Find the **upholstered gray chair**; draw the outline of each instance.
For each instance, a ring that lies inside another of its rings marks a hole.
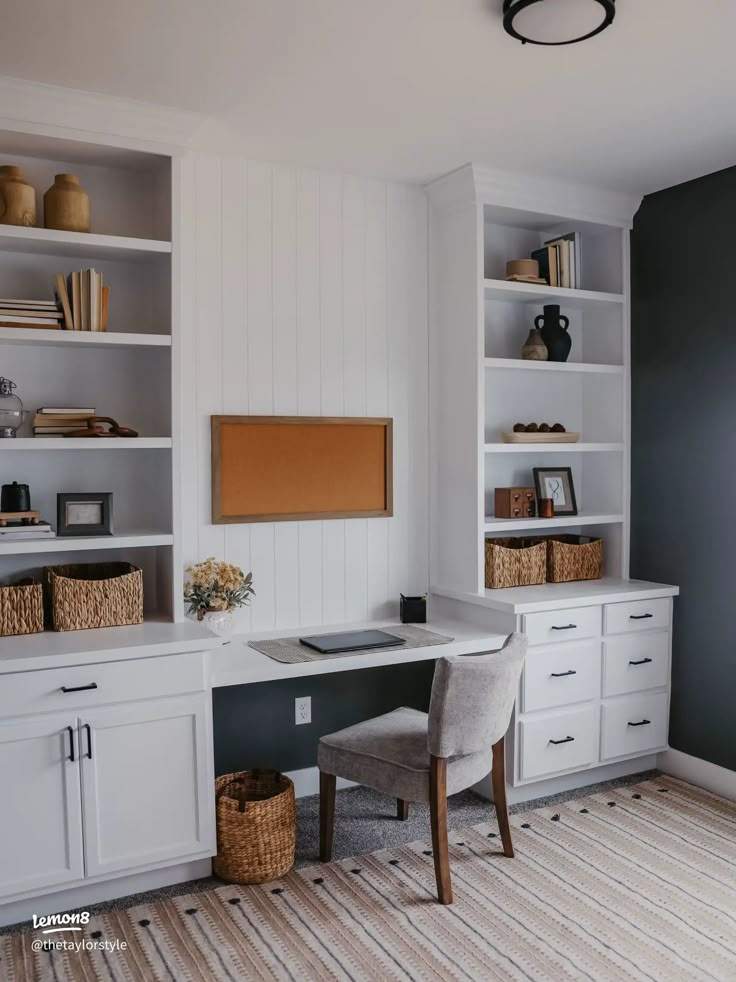
[[[481,655],[441,657],[437,661],[432,688],[429,714],[405,707],[321,738],[318,755],[320,773],[320,860],[329,861],[332,855],[336,780],[337,776],[397,797],[399,819],[407,819],[409,801],[429,801],[434,861],[439,902],[446,905],[452,902],[447,833],[447,797],[475,784],[491,770],[495,807],[505,857],[514,857],[506,800],[504,739],[514,705],[527,645],[524,635],[511,634],[500,651]]]

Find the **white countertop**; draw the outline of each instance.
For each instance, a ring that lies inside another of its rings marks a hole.
[[[389,629],[398,626],[396,620],[355,624],[344,624],[314,628],[286,629],[236,636],[225,646],[213,651],[211,658],[211,683],[213,687],[219,687],[325,674],[436,659],[443,656],[475,653],[500,649],[507,635],[492,633],[472,624],[440,619],[415,626],[455,639],[451,642],[407,649],[379,649],[361,654],[347,655],[294,664],[281,663],[250,647],[247,641],[298,636],[302,634],[325,633],[373,628]]]
[[[176,623],[159,620],[146,620],[142,625],[64,632],[47,631],[35,634],[0,638],[0,674],[128,659],[154,657],[191,651],[205,651],[217,648],[223,641],[192,621]]]
[[[487,589],[478,593],[466,593],[438,586],[432,588],[432,593],[452,599],[497,610],[508,614],[519,614],[558,609],[565,607],[578,607],[679,595],[679,587],[671,585],[631,579],[605,577],[600,579],[565,583],[551,583],[505,589]]]

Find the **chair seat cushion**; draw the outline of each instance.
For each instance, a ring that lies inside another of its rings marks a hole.
[[[409,801],[429,800],[429,779],[430,757],[428,746],[428,715],[415,709],[403,707],[392,712],[360,723],[324,737],[319,741],[318,762],[320,770]],[[492,762],[490,750],[459,757],[449,758],[447,772],[447,794],[453,794],[475,784],[490,771]]]

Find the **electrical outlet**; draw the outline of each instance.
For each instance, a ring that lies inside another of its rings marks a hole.
[[[307,696],[305,697],[299,697],[295,699],[295,724],[298,725],[311,723],[311,697]]]

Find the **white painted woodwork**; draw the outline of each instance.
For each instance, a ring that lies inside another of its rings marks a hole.
[[[527,614],[524,616],[522,628],[528,639],[529,645],[548,644],[563,641],[573,641],[584,638],[600,636],[601,630],[601,608],[597,606],[587,606],[583,607],[573,607]]]
[[[100,346],[105,348],[144,347],[171,347],[171,335],[161,334],[141,334],[121,332],[79,332],[75,331],[13,328],[0,328],[0,340],[4,344],[18,344],[42,347],[56,346],[64,349],[67,345]]]
[[[613,696],[654,688],[668,686],[669,674],[670,634],[664,630],[606,638],[603,643],[604,663],[603,696]]]
[[[538,714],[530,718],[524,718],[519,725],[521,748],[521,777],[526,780],[590,765],[598,759],[599,717],[597,705],[591,704],[556,713]]]
[[[525,661],[522,679],[520,708],[524,713],[598,699],[600,692],[601,662],[601,642],[597,639],[578,643],[572,642],[566,644],[530,649]]]
[[[667,692],[657,693],[643,693],[604,700],[602,706],[601,729],[601,759],[605,760],[622,756],[663,749],[667,746],[669,701]]]
[[[207,693],[178,698],[157,699],[80,713],[79,739],[82,758],[82,794],[85,836],[85,863],[89,877],[144,866],[212,850],[214,816],[210,805],[212,773],[211,747],[207,738]],[[91,749],[88,743],[87,726],[91,729]]]
[[[198,155],[184,162],[182,181],[187,190],[182,220],[183,306],[182,546],[185,563],[215,554],[254,572],[256,598],[238,617],[238,630],[253,631],[388,617],[397,610],[399,592],[426,593],[428,553],[427,475],[428,471],[426,205],[422,191],[381,183],[237,159]],[[361,519],[218,526],[211,525],[209,416],[218,414],[387,415],[394,419],[394,518]]]
[[[69,712],[0,724],[0,770],[5,788],[0,803],[0,898],[79,880],[84,876],[79,764],[75,713]],[[75,761],[68,760],[71,750],[68,726],[72,727]]]
[[[160,546],[171,546],[174,540],[172,534],[158,532],[154,530],[132,530],[110,536],[65,536],[46,539],[21,539],[15,542],[11,536],[0,537],[0,556],[42,553],[88,551]]]
[[[628,603],[607,605],[604,609],[604,629],[606,634],[618,634],[624,632],[646,631],[664,628],[669,625],[671,613],[671,603],[668,599],[632,601]]]

